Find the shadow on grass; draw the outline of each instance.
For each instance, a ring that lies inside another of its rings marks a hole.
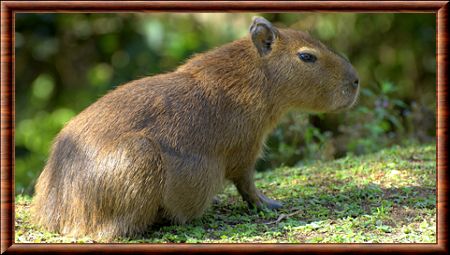
[[[314,222],[328,220],[334,221],[350,217],[354,218],[365,215],[384,218],[386,224],[396,227],[402,226],[420,215],[419,209],[431,209],[436,208],[436,189],[431,187],[408,186],[397,188],[383,188],[376,184],[369,184],[362,187],[354,187],[343,190],[322,191],[299,197],[293,197],[282,200],[284,207],[278,211],[267,211],[263,213],[249,210],[244,202],[236,195],[225,201],[221,201],[215,205],[200,219],[182,226],[171,226],[166,223],[153,226],[143,238],[151,240],[161,240],[179,242],[184,242],[190,238],[204,239],[215,240],[220,240],[222,235],[228,236],[233,235],[244,235],[249,238],[256,237],[272,232],[278,232],[282,229],[300,227]],[[287,215],[291,213],[296,213],[290,217],[280,218],[282,214]]]

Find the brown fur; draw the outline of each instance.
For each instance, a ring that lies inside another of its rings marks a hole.
[[[277,30],[262,18],[255,18],[252,28],[253,42],[251,35],[206,53],[197,55],[173,72],[140,79],[121,86],[102,97],[69,122],[55,139],[47,164],[38,180],[33,205],[35,220],[50,230],[72,235],[91,235],[108,239],[120,236],[132,236],[140,234],[161,217],[167,217],[178,223],[183,223],[202,215],[216,194],[220,192],[225,180],[232,180],[242,196],[251,206],[277,208],[277,202],[266,197],[256,189],[253,180],[254,164],[260,154],[264,139],[284,113],[293,108],[316,112],[334,111],[350,107],[354,102],[359,89],[349,86],[356,79],[356,73],[349,62],[331,51],[305,33],[288,29]],[[303,63],[297,55],[298,51],[307,47],[313,50],[318,59],[316,63]],[[272,39],[270,49],[260,50],[258,42]],[[276,38],[271,38],[267,33],[272,29]]]

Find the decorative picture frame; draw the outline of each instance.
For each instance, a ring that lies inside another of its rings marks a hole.
[[[36,1],[32,2],[12,1],[2,1],[1,6],[1,252],[14,253],[43,252],[79,252],[144,253],[211,253],[215,252],[250,253],[264,252],[271,253],[285,253],[301,252],[314,253],[331,252],[335,253],[354,252],[381,252],[448,253],[448,221],[447,217],[448,199],[447,145],[448,91],[447,71],[448,67],[448,1],[308,1],[304,2],[296,1],[246,1],[242,2],[232,1],[157,1],[153,2],[137,1]],[[14,52],[14,17],[16,13],[31,12],[218,12],[303,12],[305,11],[344,12],[427,12],[436,14],[437,36],[437,144],[437,244],[431,244],[19,244],[14,242],[14,129],[15,125]]]

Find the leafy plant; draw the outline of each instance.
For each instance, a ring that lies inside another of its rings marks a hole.
[[[374,91],[367,88],[361,89],[361,97],[365,97],[366,105],[362,105],[351,111],[346,114],[346,125],[341,125],[340,130],[345,137],[346,135],[348,142],[347,147],[348,151],[358,154],[362,154],[379,150],[384,147],[399,143],[407,137],[410,126],[406,125],[408,115],[411,111],[411,107],[396,96],[397,88],[393,83],[387,81],[379,84]]]

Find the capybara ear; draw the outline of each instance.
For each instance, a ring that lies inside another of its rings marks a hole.
[[[260,56],[267,55],[272,50],[272,45],[278,36],[279,32],[272,24],[263,17],[255,16],[251,25],[250,30],[251,38]]]

